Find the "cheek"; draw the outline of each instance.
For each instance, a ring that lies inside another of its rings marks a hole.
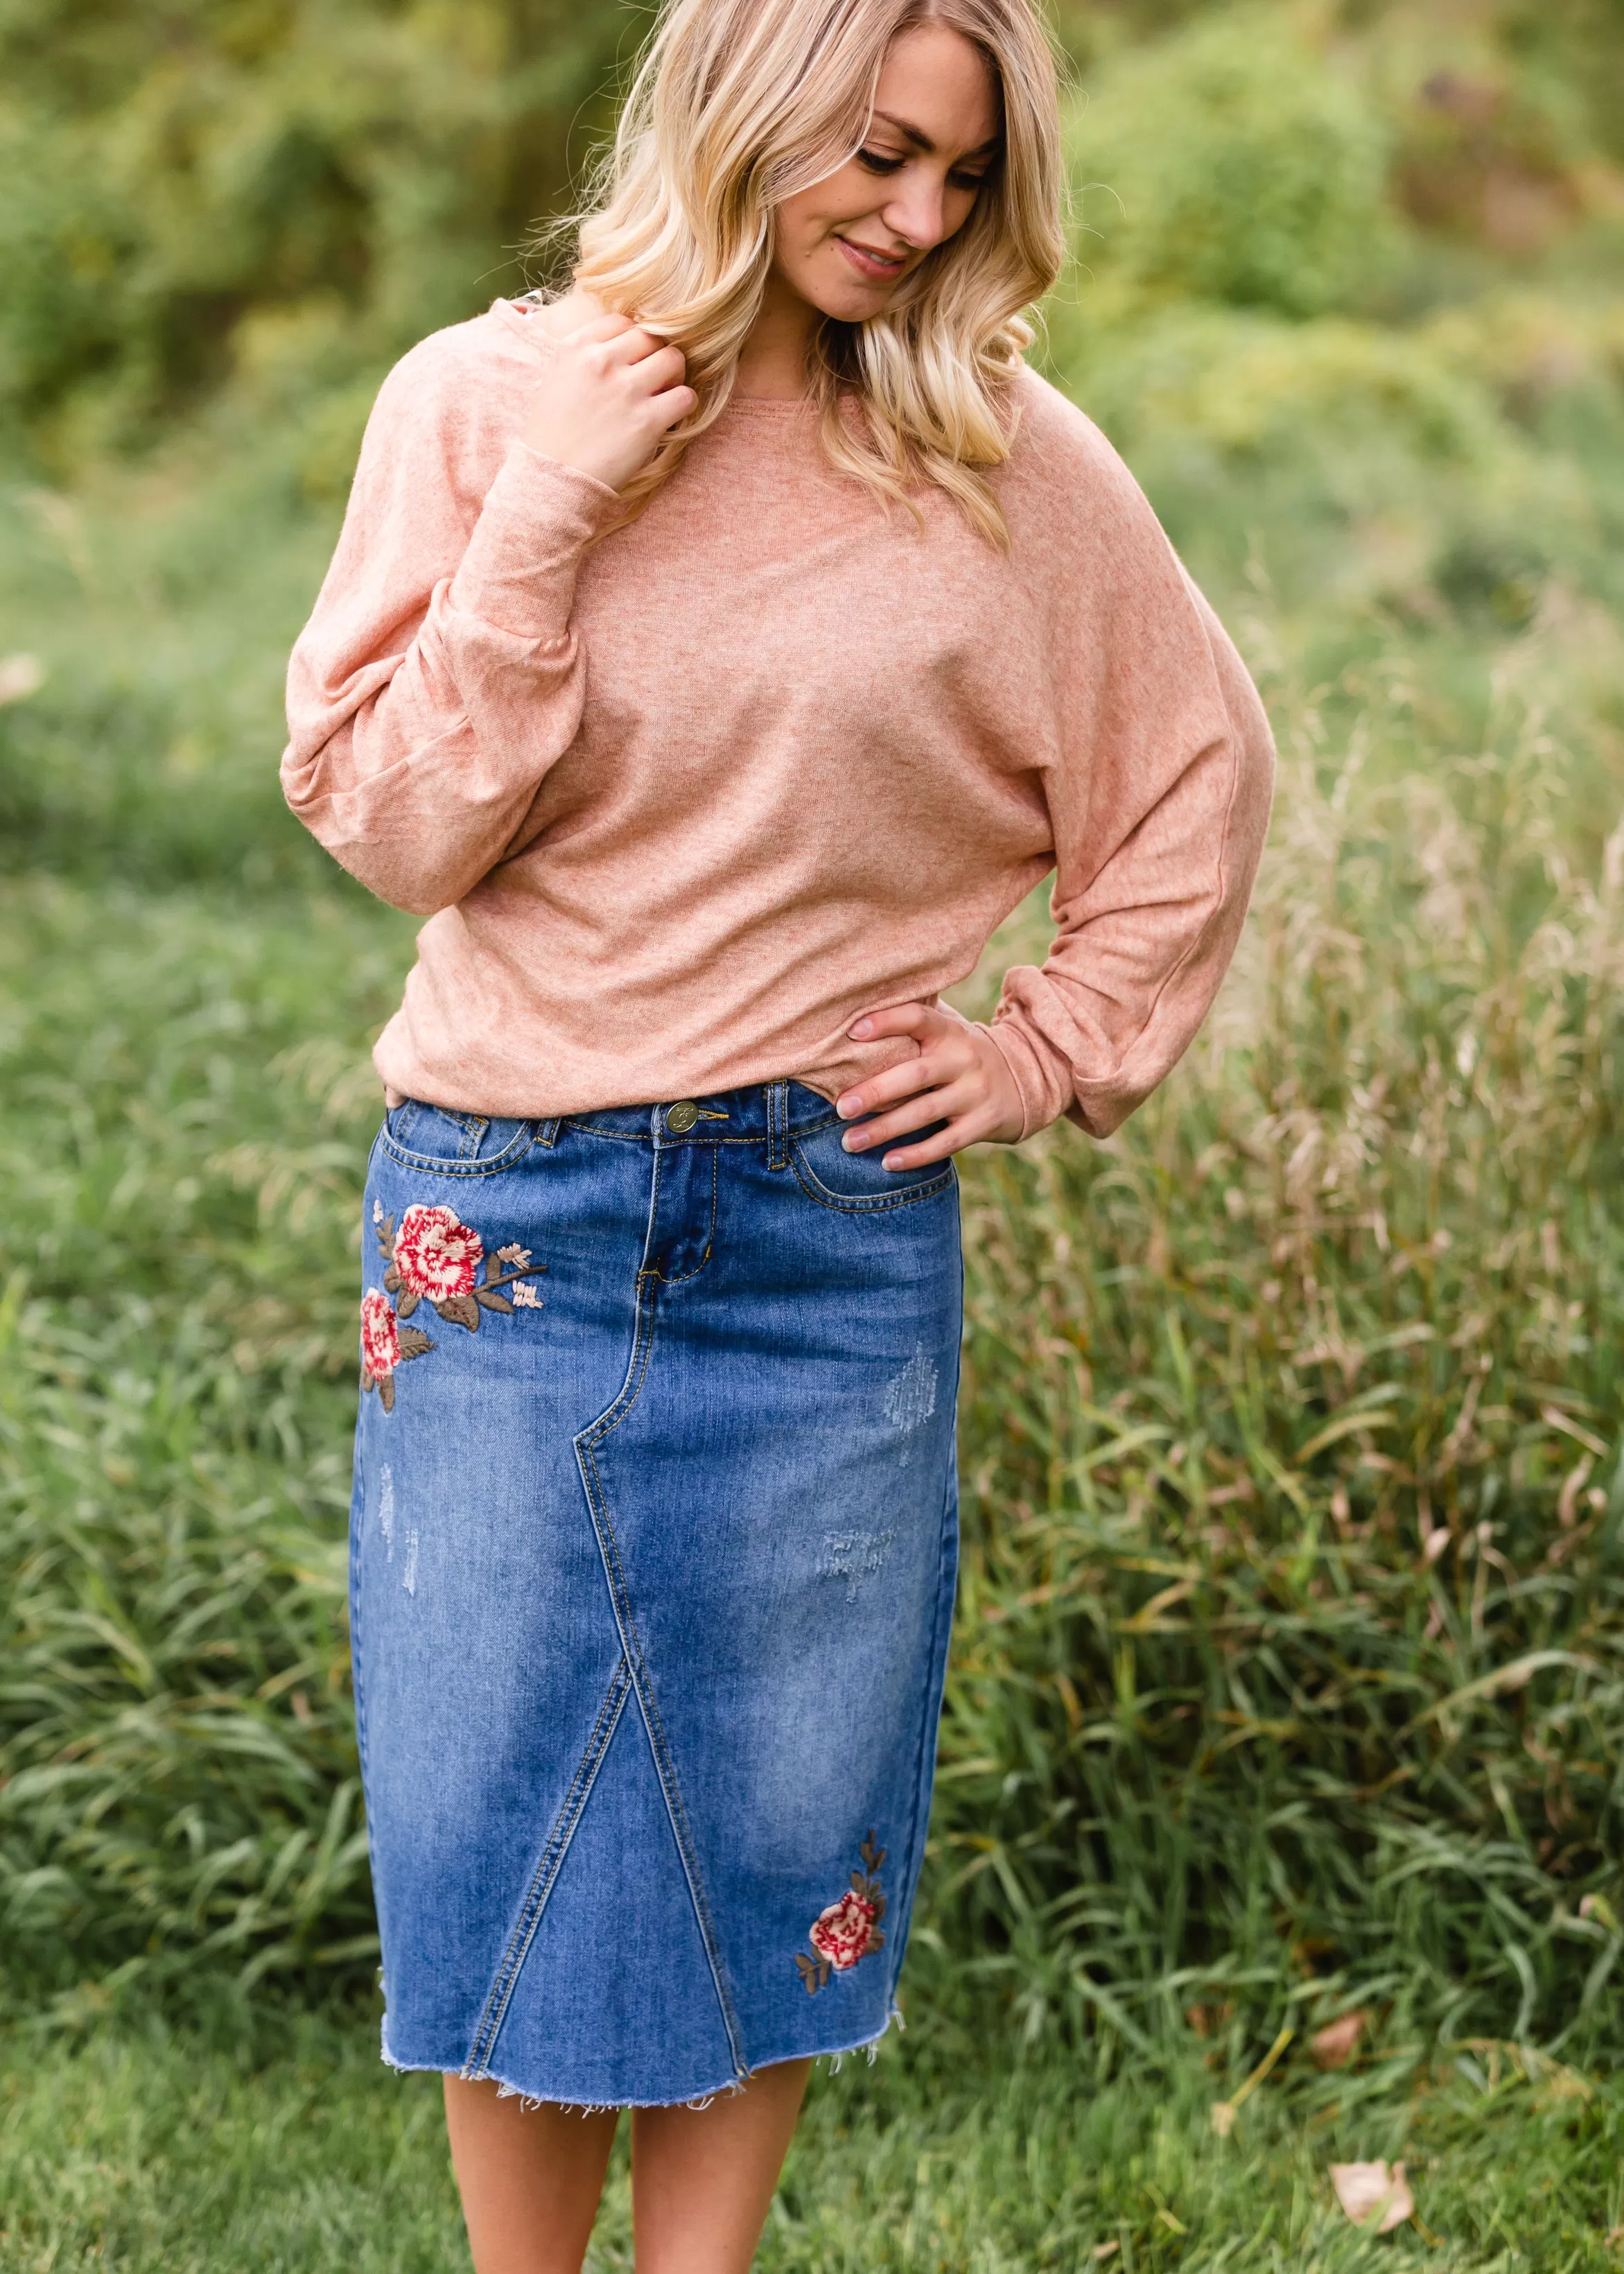
[[[777,213],[774,228],[774,253],[779,268],[792,275],[808,266],[828,240],[828,220],[819,207],[810,202],[808,196],[791,199]]]
[[[980,192],[970,191],[955,191],[950,187],[944,194],[943,214],[945,236],[950,237],[956,235],[968,221],[975,209]]]

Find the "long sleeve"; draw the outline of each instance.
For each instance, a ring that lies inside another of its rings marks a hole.
[[[339,546],[312,614],[292,654],[288,678],[289,744],[281,772],[287,802],[334,857],[383,900],[427,915],[460,900],[513,846],[546,772],[577,734],[583,704],[584,662],[572,618],[577,570],[585,547],[620,511],[613,491],[513,440],[514,404],[493,413],[488,393],[463,385],[449,334],[424,343],[387,380],[369,424]]]
[[[1274,748],[1261,703],[1232,644],[1182,567],[1127,471],[1097,437],[1109,466],[1097,463],[1088,549],[1090,572],[1071,600],[1063,568],[1053,619],[1058,747],[1046,782],[1056,850],[1055,939],[1043,967],[1008,972],[992,1029],[1021,1093],[1028,1135],[1065,1112],[1093,1135],[1108,1136],[1167,1075],[1198,1031],[1236,948],[1267,832],[1274,782]]]

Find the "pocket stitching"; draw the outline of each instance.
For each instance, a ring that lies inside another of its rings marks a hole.
[[[951,1156],[944,1166],[944,1173],[929,1183],[897,1191],[864,1196],[839,1194],[823,1184],[804,1157],[802,1146],[797,1141],[791,1144],[792,1166],[803,1190],[818,1204],[845,1213],[871,1213],[890,1211],[939,1194],[954,1181],[956,1172]]]
[[[484,1160],[426,1156],[412,1153],[399,1144],[386,1126],[380,1130],[379,1142],[391,1159],[404,1168],[451,1178],[471,1178],[500,1173],[516,1163],[536,1141],[536,1124],[526,1120],[520,1132],[501,1153]]]

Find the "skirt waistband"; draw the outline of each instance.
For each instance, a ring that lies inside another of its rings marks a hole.
[[[834,1106],[818,1093],[794,1081],[778,1081],[645,1104],[594,1110],[560,1117],[564,1125],[597,1134],[637,1139],[661,1145],[706,1142],[760,1142],[808,1135],[839,1120]]]

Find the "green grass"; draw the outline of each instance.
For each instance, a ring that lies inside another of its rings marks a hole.
[[[1575,2274],[1619,2265],[1608,2235],[1624,2218],[1624,2084],[1586,2085],[1567,2070],[1523,2066],[1507,2048],[1426,2066],[1413,2056],[1252,2096],[1227,2140],[1214,2137],[1209,2112],[1221,2082],[1195,2058],[1099,2087],[1055,2059],[1011,2067],[929,2024],[883,2047],[879,2062],[816,2077],[757,2262],[764,2274],[1013,2274],[1015,2270],[1179,2269],[1181,2274],[1316,2274],[1426,2268],[1435,2274]],[[425,2274],[466,2263],[434,2080],[383,2071],[369,2034],[312,2018],[292,2024],[274,2054],[255,2058],[149,2025],[92,2023],[79,2039],[17,2034],[0,2057],[0,2268],[7,2274],[288,2270],[307,2274]],[[1333,2201],[1329,2165],[1378,2157],[1405,2161],[1419,2222],[1387,2240],[1357,2233]],[[590,2266],[631,2266],[623,2132]]]

